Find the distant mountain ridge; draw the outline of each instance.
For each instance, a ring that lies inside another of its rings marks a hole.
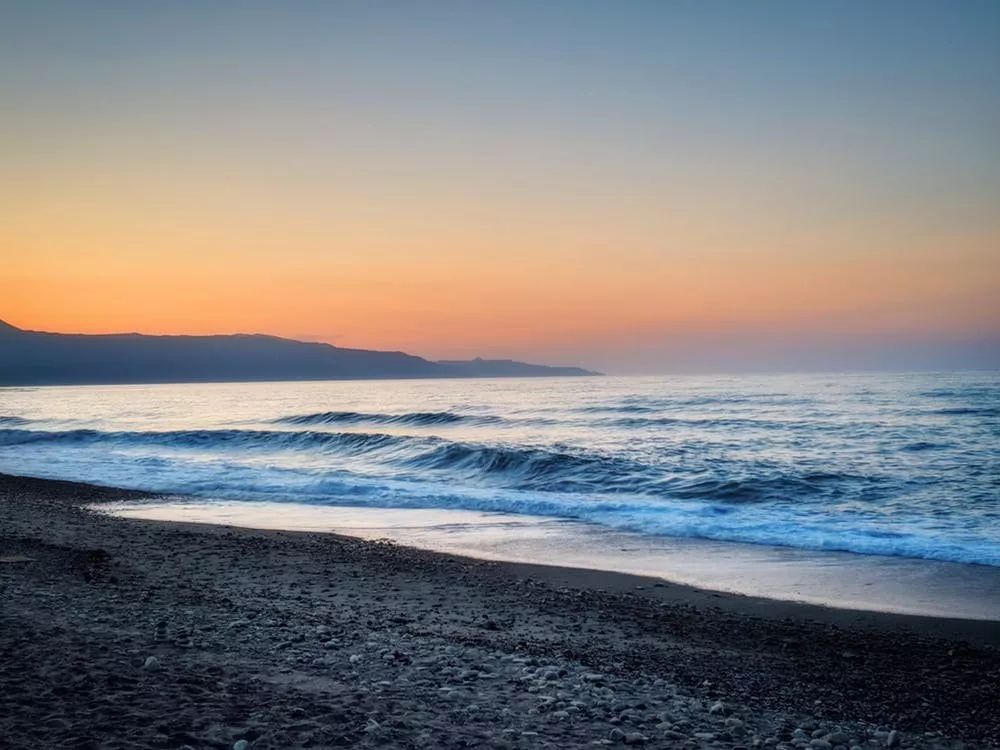
[[[205,336],[124,334],[65,334],[23,330],[0,320],[0,385],[55,385],[348,379],[587,376],[600,374],[577,367],[553,367],[505,360],[433,361],[405,353],[344,348],[260,334],[209,335]]]

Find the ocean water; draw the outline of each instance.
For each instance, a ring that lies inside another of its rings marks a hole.
[[[675,537],[1000,566],[1000,374],[834,374],[830,375],[375,381],[22,388],[0,389],[0,472],[92,482],[218,501],[291,502],[308,505],[484,511],[585,521],[594,531],[633,532],[656,539]]]

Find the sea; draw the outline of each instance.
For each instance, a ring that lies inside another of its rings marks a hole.
[[[0,388],[0,472],[148,490],[162,496],[121,514],[345,531],[482,556],[602,568],[662,575],[698,585],[830,603],[811,591],[879,568],[878,578],[921,574],[917,585],[940,592],[953,588],[954,570],[979,568],[980,594],[1000,608],[1000,374],[996,373],[843,374],[340,381]],[[923,611],[910,591],[897,610]],[[863,607],[864,593],[841,591],[840,598]],[[790,590],[788,569],[799,570],[797,589]],[[877,585],[868,599],[890,596]]]

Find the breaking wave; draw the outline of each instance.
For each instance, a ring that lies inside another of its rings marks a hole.
[[[460,414],[448,411],[438,412],[418,412],[398,414],[376,413],[365,413],[350,411],[325,411],[315,413],[287,416],[273,420],[274,423],[296,425],[355,424],[428,426],[463,423],[488,424],[500,421],[499,417]]]
[[[447,400],[428,399],[428,386],[392,385],[391,411],[364,389],[320,398],[279,383],[267,386],[280,396],[265,410],[246,397],[247,386],[178,387],[174,404],[149,406],[148,395],[136,389],[77,391],[72,407],[38,393],[7,395],[0,418],[0,471],[220,499],[283,500],[320,504],[450,508],[564,517],[644,533],[1000,565],[1000,457],[997,440],[1000,389],[994,376],[929,376],[787,379],[771,392],[748,380],[747,393],[734,392],[740,385],[635,381],[580,384],[485,386],[483,382],[448,385]],[[444,403],[464,405],[444,411],[425,407]],[[31,418],[17,416],[17,397]]]
[[[820,492],[838,481],[853,478],[814,472],[788,474],[772,471],[739,478],[683,476],[664,464],[649,463],[591,450],[453,441],[440,437],[347,432],[234,430],[128,431],[104,432],[91,429],[53,430],[0,429],[0,447],[27,446],[93,446],[123,451],[168,449],[199,454],[219,455],[291,452],[313,458],[313,465],[329,465],[338,458],[367,459],[349,466],[363,475],[420,477],[433,475],[465,485],[581,495],[580,502],[587,502],[590,496],[624,494],[664,498],[695,499],[724,503],[750,503]]]

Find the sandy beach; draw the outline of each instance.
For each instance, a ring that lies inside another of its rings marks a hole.
[[[712,748],[834,749],[991,747],[1000,741],[1000,625],[993,622],[857,612],[720,594],[623,574],[474,560],[341,536],[115,518],[85,509],[85,504],[136,499],[140,493],[0,475],[0,746],[15,748],[287,748],[291,747],[506,748],[617,746]]]

